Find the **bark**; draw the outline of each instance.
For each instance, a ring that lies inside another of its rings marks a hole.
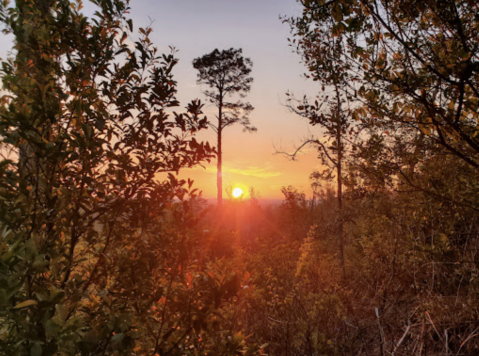
[[[336,166],[337,170],[337,191],[338,213],[338,234],[339,254],[340,266],[342,270],[343,278],[345,277],[346,273],[345,267],[344,250],[343,218],[342,199],[342,157],[343,159],[341,129],[342,128],[341,121],[341,105],[339,93],[337,86],[336,85],[337,105],[337,127],[336,131],[337,151],[337,162]]]
[[[218,151],[217,158],[217,190],[218,208],[221,209],[222,207],[222,199],[223,201],[222,194],[222,135],[223,123],[222,116],[223,98],[223,94],[221,90],[219,95],[220,99],[218,108],[219,110],[218,119],[217,142],[217,147]]]

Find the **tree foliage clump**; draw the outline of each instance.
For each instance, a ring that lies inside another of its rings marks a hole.
[[[198,245],[194,228],[198,218],[197,205],[198,196],[190,181],[178,180],[174,175],[178,170],[211,160],[215,151],[208,144],[196,141],[194,135],[208,125],[200,101],[192,101],[181,114],[172,110],[178,106],[173,70],[178,60],[172,54],[159,54],[149,39],[151,28],[139,29],[140,37],[132,43],[133,25],[128,17],[128,1],[94,0],[96,11],[91,19],[83,15],[81,1],[52,0],[26,1],[18,0],[13,7],[2,1],[0,18],[6,31],[14,36],[14,57],[2,63],[3,92],[0,101],[0,131],[2,154],[0,171],[0,355],[119,355],[190,354],[256,352],[257,348],[245,346],[244,335],[217,323],[232,296],[226,297],[225,285],[231,278],[231,269],[225,264],[204,262],[197,265]]]
[[[334,130],[348,146],[350,154],[346,159],[348,172],[342,197],[343,211],[340,217],[343,226],[345,279],[342,275],[334,244],[340,232],[328,227],[337,225],[338,214],[331,213],[333,194],[314,195],[320,199],[300,214],[311,218],[311,228],[299,247],[291,244],[289,233],[283,230],[286,241],[276,250],[287,249],[290,255],[271,256],[272,249],[260,248],[248,258],[247,265],[261,273],[252,274],[256,289],[249,304],[245,302],[245,320],[258,319],[250,327],[256,338],[269,342],[269,351],[275,354],[310,355],[388,355],[426,355],[477,354],[479,347],[477,338],[478,268],[477,252],[478,244],[477,128],[479,75],[477,68],[479,46],[477,4],[473,1],[438,0],[424,1],[388,1],[350,0],[317,1],[299,0],[303,7],[302,16],[288,19],[294,37],[292,43],[309,70],[307,75],[320,84],[321,93],[316,103],[292,102],[294,110],[315,125],[322,124],[325,137],[317,143],[321,153],[337,153],[338,141],[326,146],[339,116],[350,117],[354,135],[352,140],[349,130]],[[288,264],[281,279],[266,279],[275,269]],[[343,105],[331,105],[327,96],[335,96]],[[268,308],[271,299],[280,307]],[[268,315],[257,314],[263,308],[269,311]],[[313,178],[329,178],[314,174]]]
[[[363,170],[369,172],[369,180],[373,177],[373,162],[381,168],[374,178],[388,184],[394,184],[394,179],[388,181],[387,176],[395,175],[415,188],[455,200],[451,194],[436,187],[422,184],[420,162],[425,157],[449,156],[460,159],[464,165],[464,169],[477,171],[478,166],[477,117],[479,98],[479,49],[477,33],[477,4],[473,1],[440,0],[420,1],[380,1],[358,0],[354,1],[300,1],[304,9],[302,17],[289,19],[295,39],[295,45],[309,71],[312,78],[327,87],[339,76],[345,85],[341,88],[344,96],[348,98],[353,109],[352,115],[363,127],[369,138],[357,145],[367,159],[362,162]],[[475,207],[475,203],[462,197],[463,202]]]

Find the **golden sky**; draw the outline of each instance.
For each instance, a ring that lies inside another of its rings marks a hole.
[[[251,91],[244,100],[249,102],[256,108],[250,115],[251,122],[259,130],[255,133],[244,133],[241,126],[228,127],[223,134],[223,187],[240,186],[246,191],[252,186],[265,199],[282,199],[281,187],[291,185],[309,194],[309,177],[312,172],[320,168],[314,148],[298,156],[298,161],[290,161],[283,155],[274,154],[278,150],[293,152],[303,139],[319,133],[306,122],[285,108],[286,92],[290,91],[298,97],[314,97],[317,90],[316,84],[301,77],[305,70],[298,55],[294,53],[288,45],[289,27],[281,22],[279,16],[299,15],[301,9],[295,0],[244,0],[240,1],[226,0],[165,0],[158,2],[148,1],[131,2],[134,23],[148,25],[148,16],[154,19],[152,41],[165,51],[171,45],[178,49],[177,57],[180,61],[174,73],[178,84],[178,98],[182,105],[195,98],[205,99],[201,91],[208,88],[199,86],[196,82],[197,71],[191,65],[192,60],[216,49],[242,48],[244,56],[253,60],[252,76],[254,80]],[[195,179],[195,187],[203,191],[204,198],[216,198],[216,159],[209,165],[183,171],[179,177]],[[200,135],[199,140],[207,140],[216,147],[215,133],[211,131]],[[216,107],[209,105],[204,110],[210,120],[215,120]],[[150,11],[157,6],[158,12]],[[233,102],[239,98],[232,97]]]
[[[270,199],[282,198],[281,187],[291,185],[309,193],[309,176],[311,172],[319,167],[317,157],[314,150],[300,155],[297,161],[291,161],[283,155],[274,154],[275,150],[270,141],[262,141],[266,135],[261,136],[257,133],[236,133],[224,143],[223,162],[223,187],[241,187],[246,193],[252,186],[261,198]],[[184,170],[179,176],[183,178],[190,178],[195,180],[194,186],[203,191],[204,198],[216,198],[216,159],[210,164],[204,167],[197,167],[193,169]]]
[[[280,104],[270,107],[257,105],[251,116],[251,121],[259,130],[253,133],[243,132],[241,126],[228,127],[224,132],[223,143],[223,188],[230,186],[240,186],[246,193],[252,186],[262,199],[275,199],[282,198],[281,187],[291,185],[307,193],[310,191],[309,177],[312,172],[321,168],[314,148],[304,149],[294,162],[283,154],[277,153],[278,151],[293,152],[303,139],[312,133],[312,129],[306,121],[288,112],[286,108]],[[179,177],[195,179],[195,187],[203,191],[204,198],[216,198],[216,158],[208,166],[185,170],[181,173]],[[197,139],[207,141],[216,146],[216,137],[213,131],[203,133]],[[206,111],[207,117],[212,117],[216,112],[216,107],[211,107]]]
[[[224,188],[233,185],[239,185],[246,191],[252,186],[264,198],[275,199],[282,198],[281,187],[290,185],[309,193],[309,177],[312,172],[320,168],[314,148],[298,157],[300,161],[292,162],[283,155],[275,155],[276,150],[292,152],[304,138],[320,134],[303,120],[287,110],[284,106],[288,90],[298,97],[306,96],[313,98],[318,89],[314,82],[305,80],[302,74],[306,71],[299,58],[288,45],[289,27],[280,20],[280,16],[300,15],[301,9],[296,0],[132,0],[130,14],[135,28],[151,26],[154,31],[150,37],[160,52],[169,53],[171,45],[178,50],[179,63],[174,70],[175,79],[178,83],[178,98],[183,108],[191,100],[199,98],[204,102],[203,88],[196,84],[196,71],[192,65],[192,60],[216,49],[242,48],[244,56],[254,61],[252,76],[254,80],[251,91],[244,100],[250,102],[255,108],[250,117],[252,124],[259,129],[256,133],[244,133],[241,126],[228,127],[224,132],[223,149],[223,174]],[[214,198],[216,194],[216,160],[209,165],[183,171],[179,177],[195,179],[195,188],[202,190],[205,198]],[[0,40],[1,47],[0,57],[5,58],[7,49],[11,48],[11,36],[3,36]],[[199,141],[207,140],[216,147],[214,131],[200,134]],[[210,105],[205,107],[205,112],[210,120],[215,120],[216,108]],[[88,17],[94,8],[86,1],[85,10]]]

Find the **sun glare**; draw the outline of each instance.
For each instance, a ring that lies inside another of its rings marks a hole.
[[[233,190],[232,194],[234,198],[238,198],[243,195],[243,190],[241,188],[237,187]]]

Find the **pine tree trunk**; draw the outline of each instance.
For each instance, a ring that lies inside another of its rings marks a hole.
[[[222,153],[222,131],[220,128],[218,131],[218,138],[217,147],[218,151],[217,160],[217,191],[218,207],[221,208],[222,206]]]
[[[342,170],[341,153],[341,149],[338,150],[337,174],[337,190],[338,212],[338,234],[339,252],[339,256],[340,264],[342,271],[344,277],[346,273],[345,270],[344,246],[343,220],[342,213]]]
[[[223,127],[222,112],[223,101],[222,92],[220,89],[220,95],[219,110],[218,119],[217,142],[217,151],[218,149],[217,158],[217,191],[218,207],[221,211],[223,198],[222,197],[222,131]]]
[[[342,150],[341,129],[342,128],[341,121],[341,105],[339,93],[337,86],[336,85],[337,105],[337,129],[336,133],[337,149],[337,191],[338,213],[338,231],[339,257],[340,266],[342,270],[343,278],[345,277],[346,273],[345,267],[344,248],[343,218],[342,203],[342,158],[343,154]]]

